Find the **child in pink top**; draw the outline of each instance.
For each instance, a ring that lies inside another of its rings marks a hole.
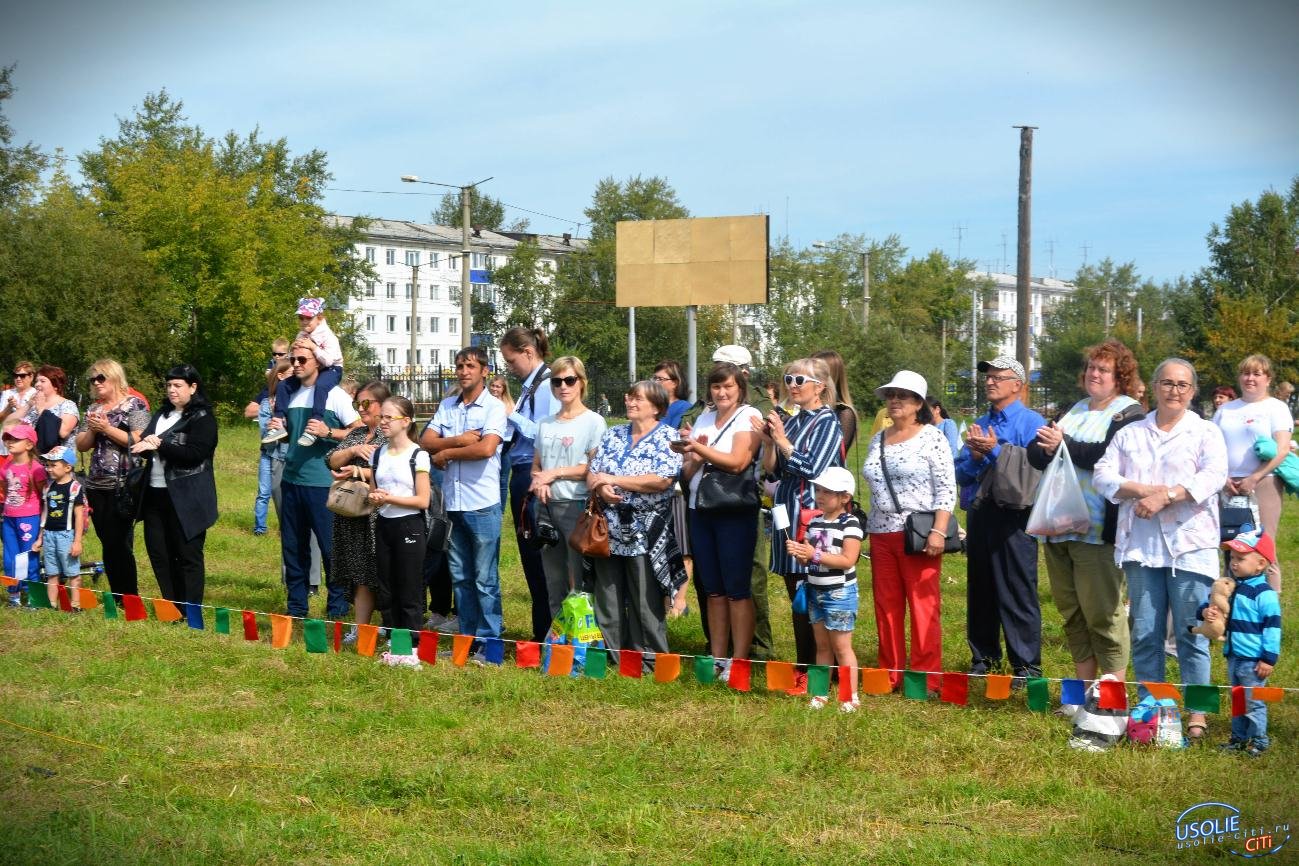
[[[343,357],[339,340],[326,321],[323,298],[300,298],[297,314],[301,328],[294,342],[309,341],[313,346],[313,353],[319,366],[312,403],[312,411],[309,419],[323,420],[328,393],[343,379]],[[291,397],[300,387],[298,377],[291,376],[277,384],[273,412],[263,444],[271,444],[287,437],[286,424],[286,411],[289,407]],[[315,443],[317,437],[311,433],[303,432],[298,441],[299,446],[308,447]]]
[[[10,454],[10,460],[3,473],[4,499],[2,535],[3,539],[3,567],[6,576],[35,581],[39,579],[39,556],[29,553],[39,537],[42,492],[47,481],[46,470],[31,456],[37,441],[36,431],[29,424],[17,424],[3,432],[3,441]],[[20,590],[18,585],[9,586],[9,604],[20,605]],[[16,564],[20,554],[26,554],[27,567],[22,574],[16,573]]]

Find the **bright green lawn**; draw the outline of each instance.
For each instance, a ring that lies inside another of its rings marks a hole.
[[[105,622],[100,615],[0,611],[0,718],[47,735],[0,724],[0,863],[502,863],[945,862],[1127,863],[1200,862],[1208,855],[1174,850],[1173,821],[1182,810],[1204,800],[1222,800],[1253,816],[1299,821],[1297,695],[1271,708],[1272,751],[1260,761],[1225,756],[1208,747],[1179,753],[1125,748],[1100,756],[1070,751],[1064,722],[1027,712],[1021,697],[989,704],[976,684],[968,709],[891,697],[868,698],[857,716],[808,711],[803,701],[759,691],[746,695],[692,682],[558,680],[514,669],[456,668],[445,662],[421,670],[387,669],[351,653],[307,656],[299,639],[287,650],[159,623]],[[277,541],[250,535],[256,447],[251,428],[225,428],[218,463],[223,517],[208,539],[209,603],[269,611],[282,610]],[[947,667],[965,666],[963,559],[950,556],[945,569],[944,624]],[[503,554],[507,637],[521,638],[529,610],[513,544]],[[1058,619],[1042,579],[1045,663],[1049,676],[1071,673]],[[1285,645],[1275,684],[1295,684],[1296,608],[1287,595]],[[703,649],[697,614],[671,624],[671,643],[684,653]],[[875,660],[870,598],[864,597],[855,646],[864,665]],[[773,620],[782,657],[792,657],[787,605],[772,583]],[[1299,521],[1291,504],[1283,524],[1282,551],[1299,551]],[[1213,718],[1210,740],[1224,739],[1227,716]],[[1299,580],[1299,556],[1282,559]],[[143,594],[156,590],[144,564]]]

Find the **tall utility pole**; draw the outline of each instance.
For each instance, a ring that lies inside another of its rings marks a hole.
[[[467,347],[472,344],[472,305],[470,271],[470,231],[471,209],[470,197],[472,186],[461,186],[462,232],[461,304],[461,323],[463,338],[463,345]]]
[[[1026,373],[1030,372],[1031,271],[1031,187],[1033,132],[1036,128],[1031,126],[1017,126],[1020,131],[1018,213],[1017,277],[1016,356]]]
[[[628,307],[628,383],[631,384],[637,381],[636,335],[636,328],[635,307]]]
[[[861,253],[861,266],[863,278],[863,333],[869,334],[870,296],[870,250],[869,248]]]
[[[978,356],[979,297],[978,287],[974,285],[971,289],[972,298],[971,315],[971,366],[970,371],[972,387],[972,397],[971,406],[978,407],[979,403],[979,374],[977,370]],[[980,414],[976,407],[975,415]]]
[[[410,261],[412,270],[411,299],[410,328],[410,343],[408,361],[407,365],[411,384],[411,396],[414,397],[414,369],[416,364],[418,307],[418,278],[420,265],[417,258]]]

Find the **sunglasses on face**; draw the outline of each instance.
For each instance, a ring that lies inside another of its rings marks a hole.
[[[881,392],[883,400],[906,400],[911,396],[909,392],[902,390],[887,389]]]
[[[11,374],[15,379],[20,378],[28,378],[32,377],[33,373],[29,371],[15,371]]]
[[[286,356],[289,354],[286,352],[276,352],[272,351],[272,356],[277,358]]]
[[[795,375],[785,374],[784,381],[786,386],[796,386],[800,387],[809,382],[818,384],[822,381],[814,377],[801,374],[793,374]]]
[[[93,384],[103,384],[107,379],[106,375],[102,374],[97,374],[89,378],[89,382]]]
[[[378,401],[371,399],[362,399],[357,401],[357,408],[361,411],[366,411]]]
[[[580,381],[579,377],[572,375],[562,377],[551,377],[550,382],[552,388],[558,388],[562,385],[571,387],[575,385]]]
[[[305,365],[311,360],[311,356],[295,356],[290,358],[291,365]]]

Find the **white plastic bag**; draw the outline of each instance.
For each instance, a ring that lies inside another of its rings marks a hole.
[[[1054,458],[1041,477],[1033,507],[1027,520],[1026,533],[1041,539],[1073,534],[1087,534],[1091,523],[1090,514],[1079,483],[1074,465],[1068,454],[1066,444],[1061,441]]]

